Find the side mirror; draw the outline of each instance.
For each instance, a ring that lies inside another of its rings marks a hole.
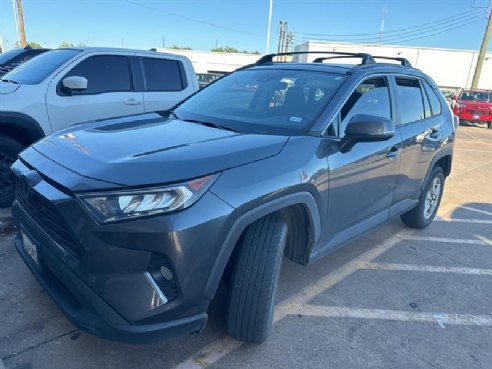
[[[82,91],[86,90],[88,85],[88,81],[85,77],[77,76],[72,76],[70,77],[64,78],[62,82],[63,90],[64,88],[67,92],[78,91]]]
[[[352,117],[345,131],[345,135],[340,142],[339,149],[342,152],[349,152],[355,144],[360,142],[383,141],[390,139],[395,135],[395,126],[392,120],[383,117],[361,114]]]
[[[457,100],[457,96],[455,95],[453,95],[449,98],[452,100]]]

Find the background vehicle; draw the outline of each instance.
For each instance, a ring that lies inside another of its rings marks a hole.
[[[146,51],[102,48],[69,48],[50,51],[24,64],[2,77],[0,84],[0,206],[10,206],[13,200],[13,185],[9,172],[9,167],[15,160],[19,152],[44,136],[77,123],[168,109],[198,89],[198,84],[194,70],[189,59],[183,56]]]
[[[460,122],[479,123],[486,123],[488,128],[492,128],[492,91],[482,90],[462,90],[459,95],[455,95],[451,98],[456,101],[453,108],[454,114],[460,118]]]
[[[275,63],[271,54],[256,63],[221,78],[165,114],[150,113],[71,128],[42,140],[23,152],[13,167],[16,179],[16,199],[12,211],[21,232],[15,240],[16,248],[34,275],[74,324],[94,334],[122,341],[147,341],[201,330],[207,319],[206,310],[223,277],[229,288],[227,315],[228,334],[249,343],[262,343],[270,333],[277,283],[283,255],[305,266],[397,215],[410,227],[425,228],[434,220],[451,167],[455,131],[452,113],[434,82],[425,74],[411,67],[406,59],[397,59],[402,65],[376,63],[370,54],[349,54],[363,59],[360,65],[324,64],[321,58],[312,63]],[[324,53],[335,57],[345,53]]]
[[[197,77],[200,89],[206,86],[217,79],[222,77],[223,75],[224,74],[216,73],[197,73]]]
[[[10,71],[16,67],[26,62],[34,57],[50,50],[45,48],[38,48],[34,49],[28,46],[24,48],[16,48],[0,54],[0,76],[2,76]]]

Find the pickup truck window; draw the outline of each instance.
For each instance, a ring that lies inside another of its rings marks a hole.
[[[11,80],[21,84],[32,85],[40,83],[59,67],[77,54],[81,52],[81,50],[73,49],[61,49],[47,52],[32,59],[21,65],[17,68],[3,76],[3,79]]]
[[[159,58],[142,58],[142,62],[144,68],[146,91],[180,91],[184,89],[183,80],[179,61]]]
[[[397,89],[401,115],[401,123],[402,125],[425,119],[423,94],[421,90],[419,80],[412,78],[396,78]]]
[[[132,89],[129,62],[127,56],[111,55],[97,55],[85,59],[72,69],[65,77],[72,76],[80,76],[85,77],[88,81],[88,86],[86,90],[81,92],[73,92],[73,94],[81,95],[131,91]]]

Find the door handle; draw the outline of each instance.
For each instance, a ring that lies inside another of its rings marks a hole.
[[[135,99],[131,98],[124,102],[125,105],[131,105],[129,106],[140,105],[141,103],[141,102]]]
[[[389,148],[386,154],[386,157],[390,159],[394,159],[400,152],[401,150],[399,146],[394,145],[390,148]]]

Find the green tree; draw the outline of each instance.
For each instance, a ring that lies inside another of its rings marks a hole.
[[[192,50],[192,48],[188,46],[180,46],[175,44],[171,46],[168,48],[173,49],[188,50]]]
[[[75,44],[71,43],[65,41],[61,43],[59,47],[62,48],[67,48],[74,47],[74,45]]]
[[[31,41],[27,42],[27,46],[33,48],[42,48],[41,44],[40,44],[36,42]],[[16,48],[20,47],[19,44],[19,42],[16,42],[15,45]]]
[[[235,53],[240,53],[257,54],[261,54],[257,51],[255,51],[251,52],[246,50],[241,51],[233,47],[227,46],[223,47],[218,47],[211,50],[213,52]]]

